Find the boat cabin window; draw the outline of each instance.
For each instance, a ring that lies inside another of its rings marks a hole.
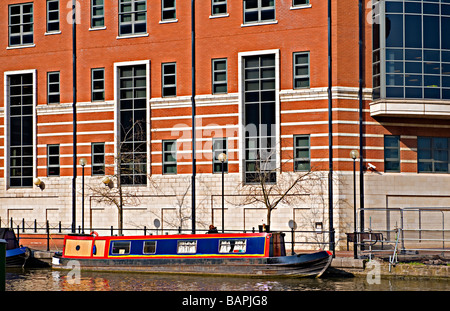
[[[219,243],[219,253],[245,253],[246,251],[246,239],[241,239],[243,240],[220,240]]]
[[[112,243],[112,254],[120,254],[120,255],[124,254],[128,254],[130,253],[130,249],[131,243],[132,242],[114,241]]]
[[[197,241],[195,240],[185,240],[181,241],[178,241],[177,252],[178,253],[188,254],[192,254],[196,253],[197,243]]]
[[[143,253],[146,254],[155,254],[156,252],[156,241],[144,241]]]

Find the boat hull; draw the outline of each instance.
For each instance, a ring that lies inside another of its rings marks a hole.
[[[6,267],[9,268],[22,267],[25,265],[26,261],[30,256],[30,249],[27,247],[21,247],[19,248],[12,249],[6,251]]]
[[[266,276],[315,277],[320,277],[331,263],[331,254],[325,251],[315,253],[299,255],[276,257],[252,258],[198,258],[142,259],[73,259],[56,256],[53,259],[53,263],[52,267],[55,269],[73,269],[76,264],[83,270],[98,271],[111,271],[134,272],[157,273],[194,274],[211,275],[230,275],[259,277]]]

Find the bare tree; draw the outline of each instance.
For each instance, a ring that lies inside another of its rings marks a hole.
[[[105,177],[103,182],[106,186],[96,185],[90,185],[88,186],[93,195],[93,200],[98,203],[104,203],[116,206],[118,213],[118,222],[119,234],[123,235],[123,212],[124,206],[136,206],[140,204],[140,196],[136,187],[126,187],[126,185],[138,178],[145,180],[141,177],[146,175],[146,153],[141,151],[146,149],[141,145],[146,144],[145,136],[145,132],[142,121],[136,121],[127,129],[122,127],[116,156],[114,158],[114,166],[116,169]]]
[[[165,196],[175,198],[174,205],[174,209],[176,209],[176,213],[175,217],[162,219],[167,226],[184,229],[192,218],[192,211],[190,203],[191,195],[190,197],[191,182],[191,178],[187,176],[188,177],[177,176],[180,179],[179,186],[172,184],[161,187],[161,184],[151,176],[149,176],[149,180],[150,184],[157,194],[162,194]],[[207,227],[208,223],[201,219],[201,216],[207,214],[205,203],[207,199],[206,195],[201,198],[196,207],[199,217],[196,221],[196,224]],[[204,183],[200,180],[197,181],[202,184],[204,192],[208,193],[209,186]],[[155,215],[158,216],[156,212],[151,212]]]
[[[311,185],[320,179],[319,175],[313,170],[297,172],[289,171],[282,171],[289,159],[277,166],[275,164],[274,155],[277,149],[272,147],[270,150],[257,156],[253,171],[244,183],[239,185],[239,192],[243,194],[241,199],[239,205],[263,205],[266,210],[266,225],[270,226],[272,211],[276,209],[279,205],[291,205],[300,203],[307,194],[311,193]]]

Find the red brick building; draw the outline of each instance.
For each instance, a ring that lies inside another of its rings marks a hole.
[[[73,153],[73,38],[76,44],[76,99],[77,227],[80,223],[81,168],[79,158],[86,158],[86,212],[84,221],[94,227],[116,225],[116,208],[96,202],[94,187],[103,187],[102,180],[121,171],[121,184],[140,197],[139,203],[125,206],[123,226],[150,226],[157,217],[166,228],[177,226],[168,217],[176,218],[177,208],[191,208],[181,197],[190,199],[189,179],[192,175],[192,142],[193,72],[195,76],[196,164],[199,228],[210,223],[220,224],[220,165],[217,154],[227,153],[225,184],[229,200],[238,193],[237,185],[251,183],[258,168],[265,167],[267,171],[279,168],[272,181],[285,172],[321,172],[325,180],[329,170],[328,23],[328,1],[308,0],[249,0],[237,1],[213,0],[196,4],[193,29],[190,1],[160,0],[77,1],[76,38],[72,31],[72,2],[59,0],[39,1],[9,0],[0,5],[0,47],[3,94],[0,100],[0,217],[70,222],[72,205]],[[378,1],[363,3],[364,28],[362,35],[363,101],[360,121],[358,1],[332,1],[332,137],[334,181],[334,225],[339,237],[353,228],[352,150],[359,150],[363,160],[363,180],[357,182],[358,207],[371,208],[449,206],[450,64],[447,23],[450,18],[448,1]],[[274,211],[272,226],[286,231],[289,218],[306,227],[328,222],[327,189],[310,193],[302,205],[281,207]],[[250,229],[265,220],[265,211],[257,206],[246,207],[226,203],[226,224],[229,229]],[[421,44],[415,46],[409,32],[417,17],[421,17]],[[427,29],[432,30],[436,22],[440,30],[437,45],[427,42]],[[369,220],[375,222],[386,217],[376,213]],[[33,184],[37,177],[42,183],[40,189]],[[364,228],[370,227],[367,209]],[[177,225],[190,226],[185,220]],[[195,45],[195,63],[191,58]],[[392,222],[382,227],[392,229]]]

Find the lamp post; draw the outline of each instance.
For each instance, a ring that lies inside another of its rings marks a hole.
[[[354,259],[357,259],[357,247],[356,243],[357,237],[356,233],[357,229],[356,220],[356,169],[355,164],[356,160],[359,156],[359,152],[357,150],[353,150],[350,152],[350,156],[353,160],[353,190],[354,204],[353,202],[354,208]]]
[[[81,158],[79,162],[79,163],[82,167],[82,234],[84,234],[84,174],[84,169],[87,162],[88,161],[84,158]]]
[[[218,159],[221,163],[222,179],[222,233],[224,233],[224,164],[227,160],[227,155],[224,153],[222,153],[218,155]]]

